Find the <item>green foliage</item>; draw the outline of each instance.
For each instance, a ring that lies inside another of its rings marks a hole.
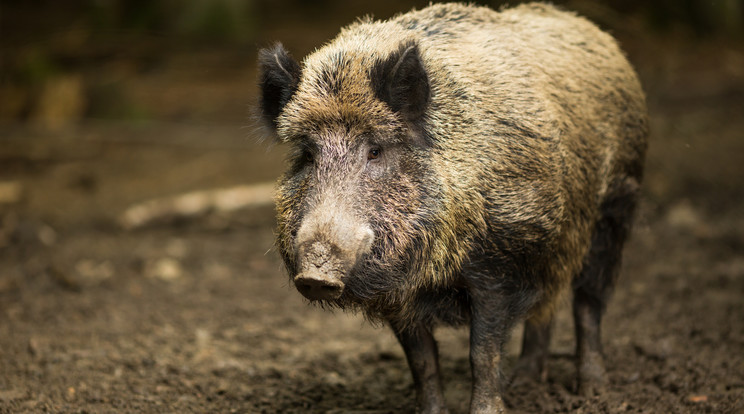
[[[191,40],[249,42],[255,34],[255,1],[251,0],[123,0],[99,1],[89,0],[86,7],[90,24],[95,30],[134,33],[155,33],[163,35],[175,34],[184,36]]]
[[[89,101],[87,117],[100,119],[113,119],[135,121],[142,121],[149,118],[148,111],[143,106],[132,99],[126,92],[122,84],[114,82],[100,82],[90,84],[87,92]]]
[[[248,41],[254,33],[255,23],[253,21],[253,1],[227,0],[190,0],[178,3],[182,5],[173,16],[172,26],[180,33],[196,39],[228,41]]]
[[[717,34],[736,35],[741,35],[744,28],[744,6],[740,0],[655,0],[647,3],[646,12],[653,27],[661,29],[668,29],[677,26],[689,27],[695,33],[700,36]]]
[[[14,79],[22,84],[32,86],[39,85],[45,80],[60,72],[59,68],[45,51],[39,48],[28,48],[15,59],[14,66],[11,71]]]

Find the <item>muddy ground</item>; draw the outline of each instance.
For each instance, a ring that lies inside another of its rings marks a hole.
[[[192,50],[160,58],[154,68],[132,69],[119,79],[130,97],[156,103],[160,120],[134,121],[86,118],[71,126],[43,128],[30,122],[5,122],[0,128],[0,183],[12,183],[0,208],[0,413],[216,412],[264,413],[412,413],[414,393],[403,353],[390,332],[364,322],[359,316],[325,312],[307,305],[288,282],[273,246],[274,217],[270,206],[157,223],[132,230],[123,229],[116,220],[128,206],[144,200],[191,191],[271,181],[283,170],[283,148],[258,143],[246,114],[254,93],[253,52],[226,50]],[[606,394],[587,400],[574,394],[573,330],[567,305],[559,310],[547,383],[529,383],[506,389],[505,400],[513,413],[744,413],[744,213],[744,48],[726,39],[692,40],[677,36],[629,37],[624,42],[649,94],[653,132],[642,205],[626,253],[622,275],[605,319],[603,338],[611,386]],[[470,385],[466,329],[438,330],[447,401],[453,413],[467,412]],[[520,347],[518,330],[509,346],[505,370],[507,376]]]

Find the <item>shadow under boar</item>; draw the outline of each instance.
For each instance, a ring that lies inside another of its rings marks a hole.
[[[438,4],[382,21],[363,19],[343,29],[336,38],[298,63],[279,44],[260,51],[261,114],[279,140],[293,148],[289,169],[281,178],[276,197],[278,216],[278,248],[291,278],[302,295],[325,306],[360,310],[370,319],[389,323],[403,347],[413,376],[420,412],[446,412],[433,329],[438,324],[469,324],[472,380],[471,412],[503,412],[500,371],[502,348],[514,323],[525,320],[524,344],[517,371],[545,379],[552,314],[562,292],[572,288],[576,336],[578,392],[587,396],[601,391],[606,382],[600,342],[600,320],[615,281],[642,175],[647,133],[645,99],[636,75],[613,39],[586,20],[544,4],[529,4],[496,12],[488,8],[457,4]]]

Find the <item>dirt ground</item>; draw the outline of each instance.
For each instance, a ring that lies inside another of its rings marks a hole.
[[[75,125],[53,129],[18,123],[0,124],[0,184],[11,183],[17,196],[0,202],[0,413],[219,412],[256,413],[413,413],[413,387],[403,353],[389,330],[369,325],[356,315],[327,312],[308,306],[287,279],[273,245],[274,211],[268,206],[206,215],[127,230],[116,224],[121,212],[138,201],[190,191],[273,181],[283,169],[283,148],[260,143],[245,114],[254,93],[253,54],[203,50],[163,58],[157,67],[123,80],[132,96],[158,100],[166,121],[132,122],[87,119]],[[528,383],[506,389],[505,400],[512,413],[744,413],[744,213],[744,47],[726,40],[684,41],[660,37],[651,39],[627,38],[625,45],[647,88],[653,128],[643,201],[626,254],[621,278],[605,318],[603,340],[611,386],[606,394],[588,400],[574,394],[573,329],[567,304],[558,314],[547,383]],[[444,328],[438,331],[447,401],[453,413],[466,413],[470,390],[467,330]],[[519,331],[509,345],[505,371],[507,376],[519,350]]]

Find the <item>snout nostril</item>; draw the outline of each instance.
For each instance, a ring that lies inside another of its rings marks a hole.
[[[296,286],[298,290],[299,291],[304,295],[306,296],[306,292],[309,292],[311,288],[311,286],[309,285],[298,283],[296,283]]]
[[[343,291],[344,285],[341,281],[338,280],[325,275],[318,275],[310,276],[302,274],[296,277],[294,281],[297,288],[300,293],[307,298],[313,300],[333,300],[338,298]]]

